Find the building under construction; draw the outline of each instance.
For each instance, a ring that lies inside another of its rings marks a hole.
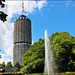
[[[26,54],[27,49],[28,51],[32,42],[31,33],[31,20],[26,17],[25,15],[21,15],[20,17],[15,20],[14,25],[14,42],[13,55],[13,64],[18,60],[21,66],[22,64],[22,57],[24,54],[25,52]]]

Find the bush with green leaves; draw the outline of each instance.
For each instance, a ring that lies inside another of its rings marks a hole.
[[[21,67],[22,67],[18,61],[16,61],[14,65],[15,69],[16,67],[18,72],[19,71]]]
[[[5,68],[5,62],[1,63],[3,64],[0,64],[0,68]]]
[[[11,62],[10,61],[8,62],[7,63],[6,67],[11,68],[13,67]]]

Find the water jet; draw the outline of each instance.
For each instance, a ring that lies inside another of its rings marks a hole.
[[[54,72],[54,67],[55,67],[54,63],[52,50],[49,38],[47,32],[47,30],[45,30],[45,62],[44,75],[55,75]]]

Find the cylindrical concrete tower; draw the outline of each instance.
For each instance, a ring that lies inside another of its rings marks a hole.
[[[14,25],[14,42],[13,55],[13,64],[18,60],[20,64],[21,66],[22,64],[22,57],[27,50],[29,50],[30,46],[32,42],[31,33],[31,20],[26,17],[25,15],[21,15],[18,19],[15,20]]]

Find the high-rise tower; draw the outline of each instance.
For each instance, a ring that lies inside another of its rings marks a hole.
[[[14,25],[14,42],[13,55],[13,64],[18,60],[20,64],[21,66],[22,64],[22,57],[27,50],[29,50],[30,46],[32,42],[31,33],[31,20],[26,17],[25,15],[21,15],[18,19],[15,20]]]

